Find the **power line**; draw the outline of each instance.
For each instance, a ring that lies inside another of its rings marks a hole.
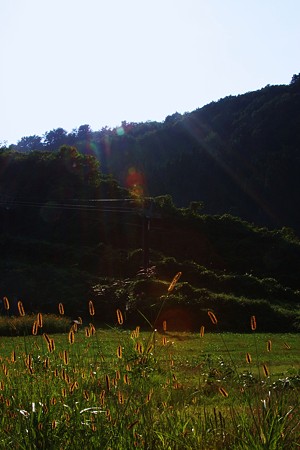
[[[3,195],[0,199],[0,205],[3,205],[7,207],[34,207],[41,208],[58,209],[82,211],[114,212],[125,213],[136,213],[141,211],[144,209],[142,205],[138,205],[134,199],[72,199],[67,203],[57,203],[54,201],[45,201],[22,200],[22,198],[8,199],[3,199]],[[124,203],[128,204],[126,206],[118,205],[116,203]],[[99,207],[100,203],[104,206]],[[129,202],[132,206],[128,206]]]

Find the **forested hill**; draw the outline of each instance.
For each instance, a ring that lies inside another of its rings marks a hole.
[[[176,113],[166,118],[164,122],[129,123],[125,122],[118,128],[93,131],[86,124],[69,133],[61,128],[45,133],[44,137],[34,136],[25,137],[9,149],[24,152],[35,150],[55,151],[63,144],[75,146],[80,153],[96,155],[102,173],[112,174],[121,185],[127,188],[134,187],[148,196],[154,196],[170,194],[177,206],[188,206],[191,201],[203,201],[203,213],[214,214],[229,213],[260,225],[276,228],[284,226],[292,227],[300,235],[300,211],[298,204],[300,189],[300,75],[294,75],[289,85],[267,86],[260,90],[237,96],[230,96],[183,115]]]

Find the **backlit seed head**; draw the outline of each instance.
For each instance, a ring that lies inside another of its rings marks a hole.
[[[124,384],[130,385],[128,384],[130,384],[130,380],[128,376],[129,375],[125,373],[123,378]]]
[[[118,324],[121,325],[123,324],[123,317],[122,313],[120,309],[117,309],[116,311]]]
[[[19,315],[21,316],[25,316],[25,312],[22,301],[19,300],[18,303],[18,307]]]
[[[6,377],[8,374],[8,370],[5,364],[3,364],[2,369],[3,367],[3,371]]]
[[[182,274],[182,272],[178,272],[173,279],[168,288],[168,293],[173,291],[173,290]]]
[[[118,403],[120,404],[124,404],[124,398],[123,394],[119,391],[118,392]]]
[[[138,342],[136,342],[135,349],[139,354],[143,354],[143,347],[142,343]]]
[[[246,361],[249,365],[252,361],[252,359],[250,353],[246,353]]]
[[[264,364],[263,365],[263,370],[265,377],[269,377],[269,371],[268,367]]]
[[[14,363],[16,362],[16,355],[15,350],[13,350],[11,356],[11,362]]]
[[[108,421],[111,421],[112,419],[111,414],[109,409],[107,409],[106,412],[106,416]]]
[[[44,361],[44,367],[45,369],[49,369],[50,365],[50,361],[49,357],[46,357]]]
[[[117,355],[120,360],[122,357],[122,347],[119,345],[117,349]]]
[[[101,406],[104,406],[105,402],[105,398],[106,392],[105,390],[102,390],[100,394],[100,402]]]
[[[250,323],[252,332],[253,331],[257,330],[256,329],[256,318],[255,316],[251,316]]]
[[[208,315],[211,321],[214,325],[216,325],[218,321],[217,320],[217,319],[215,315],[212,311],[208,311]]]
[[[110,380],[109,375],[106,374],[105,377],[105,379],[107,391],[110,391]]]
[[[47,344],[48,348],[48,350],[51,354],[55,349],[55,344],[54,339],[50,338],[50,340]]]
[[[167,330],[167,322],[165,319],[163,322],[163,331],[166,332]]]
[[[223,387],[220,387],[219,390],[220,394],[224,397],[227,398],[229,394],[228,393]]]
[[[90,333],[91,335],[95,335],[96,331],[96,330],[95,326],[91,323],[89,325],[90,329]]]
[[[139,419],[136,420],[127,426],[128,431],[129,430],[132,429],[135,425],[139,423]]]
[[[63,360],[65,365],[68,365],[69,360],[67,351],[65,350],[64,349],[63,356]]]
[[[5,297],[7,296],[3,297],[3,305],[5,309],[5,310],[9,310],[10,306],[9,302],[7,297]]]
[[[27,368],[31,367],[32,365],[32,358],[30,354],[28,354],[25,359],[25,364]]]
[[[48,344],[50,344],[51,339],[50,338],[45,332],[43,335],[43,336],[47,343]]]
[[[204,337],[205,329],[205,327],[203,326],[201,326],[200,331],[200,337]]]
[[[154,347],[154,344],[153,343],[149,344],[149,345],[147,349],[146,353],[149,354],[153,351]]]
[[[73,330],[71,329],[68,335],[68,339],[70,344],[74,344],[75,339],[75,335]]]
[[[32,333],[33,335],[37,335],[38,329],[38,324],[35,320],[32,327]]]
[[[162,345],[165,346],[167,345],[167,338],[168,337],[164,336],[162,338]]]
[[[36,321],[38,326],[38,327],[42,328],[43,326],[43,317],[41,313],[39,313],[38,312]]]
[[[58,307],[59,311],[60,316],[61,315],[64,315],[64,307],[62,303],[59,303]]]
[[[92,301],[90,299],[89,304],[89,312],[90,316],[94,316],[95,315],[95,311],[94,306]]]
[[[270,352],[271,352],[272,348],[272,341],[270,340],[268,340],[267,345],[267,351]]]

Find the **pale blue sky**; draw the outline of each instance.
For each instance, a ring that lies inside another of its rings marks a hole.
[[[23,136],[42,135],[47,131],[60,127],[68,131],[88,123],[93,130],[120,125],[121,121],[143,122],[149,120],[163,121],[168,114],[187,112],[229,95],[235,95],[262,88],[268,84],[289,84],[293,74],[300,72],[300,0],[83,0],[0,0],[0,63],[0,142],[16,143]]]

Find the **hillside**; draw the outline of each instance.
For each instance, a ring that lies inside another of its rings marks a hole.
[[[195,329],[198,325],[198,318],[207,319],[207,309],[213,309],[221,318],[220,325],[223,330],[247,331],[249,316],[256,315],[262,330],[279,331],[291,331],[299,329],[300,279],[300,242],[288,228],[271,231],[266,228],[260,228],[231,215],[206,215],[199,212],[197,203],[187,208],[177,208],[168,195],[142,200],[125,191],[112,179],[100,173],[95,159],[79,154],[75,149],[64,147],[58,152],[36,152],[29,155],[7,152],[1,155],[2,189],[11,192],[11,198],[3,194],[1,200],[0,265],[1,269],[0,292],[9,298],[12,306],[12,313],[16,313],[16,303],[21,297],[27,311],[56,312],[58,303],[63,302],[66,313],[72,317],[85,314],[87,298],[94,298],[97,312],[96,319],[103,323],[111,323],[115,318],[116,307],[126,311],[126,321],[128,325],[141,320],[140,310],[150,320],[154,319],[162,298],[167,292],[168,283],[178,271],[183,273],[179,284],[169,297],[162,315],[168,320],[169,329]]]
[[[267,86],[260,90],[225,98],[183,115],[176,113],[166,118],[164,122],[130,123],[124,121],[120,127],[112,130],[107,128],[93,132],[87,124],[68,134],[62,128],[45,133],[44,138],[33,136],[22,138],[12,149],[24,152],[39,150],[55,151],[63,144],[74,145],[80,153],[94,155],[100,163],[102,173],[111,174],[120,185],[130,189],[134,185],[146,196],[171,195],[176,206],[188,206],[191,201],[202,201],[204,206],[203,212],[209,214],[220,214],[229,213],[260,225],[273,228],[290,227],[300,234],[300,213],[297,205],[300,188],[299,172],[300,168],[300,75],[294,75],[289,85]]]
[[[236,97],[229,97],[190,113],[167,117],[164,123],[124,124],[117,129],[94,132],[86,125],[69,134],[61,129],[51,131],[42,139],[36,136],[24,138],[15,146],[0,151],[0,238],[1,266],[0,295],[10,298],[13,313],[18,299],[22,298],[27,311],[56,312],[58,302],[64,302],[66,313],[72,317],[84,314],[89,297],[95,300],[98,321],[106,324],[114,322],[116,307],[126,312],[126,323],[135,325],[143,318],[153,321],[167,292],[168,283],[177,272],[183,272],[180,281],[166,301],[158,326],[163,319],[168,320],[168,329],[197,329],[200,320],[209,329],[206,310],[211,309],[219,316],[221,330],[245,331],[249,330],[249,316],[256,315],[261,331],[294,331],[300,328],[300,243],[297,235],[300,229],[300,213],[297,207],[300,188],[299,172],[300,126],[300,76],[295,76],[289,86],[268,86],[261,90]]]

